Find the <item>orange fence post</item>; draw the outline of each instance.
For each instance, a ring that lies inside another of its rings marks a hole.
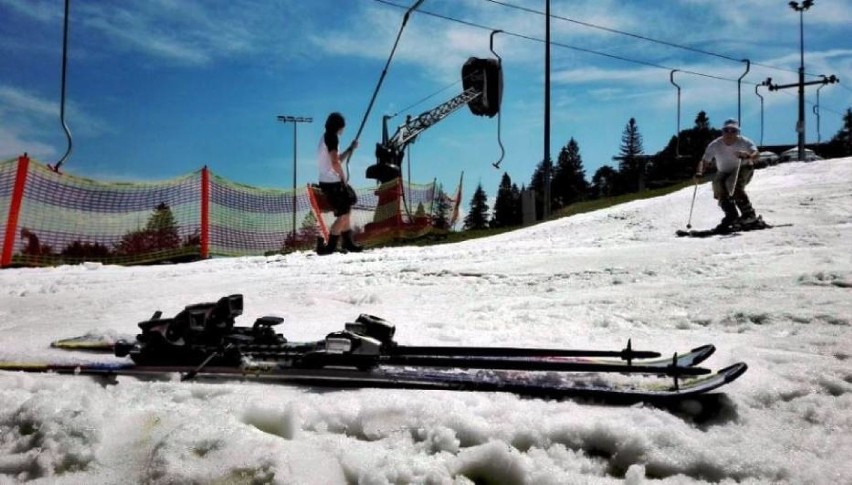
[[[329,236],[329,232],[322,216],[322,211],[314,189],[311,184],[308,184],[306,188],[311,207],[315,217],[317,220],[317,224],[323,239],[328,240]]]
[[[206,165],[202,168],[201,177],[201,219],[200,250],[202,259],[207,259],[209,256],[209,210],[210,188],[209,171]]]
[[[29,160],[27,154],[18,158],[18,163],[17,170],[7,221],[2,253],[0,256],[0,267],[6,267],[11,265],[13,251],[15,243],[15,236],[17,232],[18,220],[28,172]]]
[[[463,181],[464,173],[462,172],[459,182],[456,195],[456,199],[451,218],[450,225],[451,229],[457,221],[459,215],[459,211],[462,197],[462,193]]]

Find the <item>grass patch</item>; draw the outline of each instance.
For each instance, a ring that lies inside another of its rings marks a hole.
[[[674,185],[611,197],[583,201],[572,204],[555,212],[548,220],[554,220],[579,214],[600,210],[638,200],[648,199],[667,195],[687,187],[693,186],[694,182],[690,181],[685,181]],[[446,234],[432,234],[413,240],[399,240],[380,244],[374,247],[417,246],[425,246],[460,242],[473,239],[498,235],[531,226],[518,226],[514,227],[461,231],[451,231]],[[534,225],[546,221],[537,221]]]

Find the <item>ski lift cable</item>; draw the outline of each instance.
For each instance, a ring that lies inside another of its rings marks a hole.
[[[462,80],[458,80],[425,97],[406,107],[401,109],[392,115],[388,115],[388,119],[394,118],[399,115],[406,112],[411,110],[415,107],[444,92],[462,82]]]
[[[371,111],[374,103],[387,73],[389,67],[397,48],[404,29],[410,17],[411,13],[418,9],[424,0],[417,0],[414,4],[406,8],[406,12],[401,26],[398,32],[391,51],[376,87],[373,93],[368,106],[355,137],[356,142],[359,139]]]
[[[645,36],[598,25],[591,23],[557,15],[551,14],[552,18],[608,32],[631,37],[642,40],[693,52],[741,63],[741,59],[705,50]],[[546,15],[545,13],[531,8],[521,6],[498,0],[485,0],[485,1],[498,5],[540,15]],[[797,70],[789,69],[765,64],[753,63],[754,65],[770,69],[787,72],[798,73]],[[809,73],[804,74],[818,78],[818,75]]]
[[[605,57],[613,59],[665,70],[669,71],[673,68],[650,62],[634,59],[589,49],[558,42],[551,41],[551,45]],[[501,30],[496,28],[428,11],[423,9],[419,9],[418,13],[484,30]],[[678,71],[688,74],[724,81],[733,82],[738,80],[684,69]],[[510,36],[540,43],[545,43],[544,39],[505,30],[502,32]],[[372,1],[399,8],[408,8],[388,0],[374,0]]]
[[[649,62],[620,56],[552,41],[551,45],[596,55],[622,61],[670,71],[675,68]],[[498,29],[488,26],[432,12],[422,9],[417,9],[418,13],[479,29],[492,31]],[[737,79],[728,78],[685,69],[678,69],[678,72],[716,80],[737,83]],[[546,40],[526,35],[504,30],[503,31],[506,35],[522,39],[545,44]],[[400,5],[388,0],[372,0],[379,3],[407,10],[408,6]],[[824,106],[820,108],[824,110],[842,116],[843,114]],[[741,83],[753,86],[761,84],[754,82],[744,81]],[[795,96],[795,94],[784,91],[781,93],[791,96]],[[852,91],[850,88],[841,84],[846,89]],[[811,101],[806,100],[806,103],[813,104]]]

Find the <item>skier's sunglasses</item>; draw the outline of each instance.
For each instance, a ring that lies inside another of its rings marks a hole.
[[[736,128],[724,128],[722,129],[723,133],[734,134],[738,133],[740,131]]]

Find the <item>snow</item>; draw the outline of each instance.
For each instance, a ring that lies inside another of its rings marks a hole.
[[[364,312],[381,316],[397,324],[397,340],[407,344],[552,346],[619,349],[632,337],[634,348],[674,352],[713,342],[719,350],[704,364],[715,369],[745,360],[750,370],[715,398],[664,409],[647,405],[623,406],[523,398],[511,394],[369,389],[343,390],[250,383],[179,382],[175,375],[161,380],[118,379],[118,386],[83,377],[0,372],[0,483],[296,483],[300,484],[473,483],[506,484],[623,483],[850,483],[852,466],[852,158],[777,165],[757,172],[749,189],[754,205],[769,223],[792,225],[727,237],[679,240],[672,233],[685,226],[694,189],[541,224],[493,237],[449,245],[379,249],[356,255],[251,257],[146,267],[119,267],[100,264],[0,271],[0,360],[86,362],[98,356],[48,348],[50,341],[89,333],[112,336],[131,335],[157,308],[172,316],[186,305],[243,292],[247,311],[238,323],[247,325],[266,313],[285,317],[281,330],[291,340],[316,340]],[[706,183],[699,187],[692,223],[697,229],[712,226],[722,217]]]

